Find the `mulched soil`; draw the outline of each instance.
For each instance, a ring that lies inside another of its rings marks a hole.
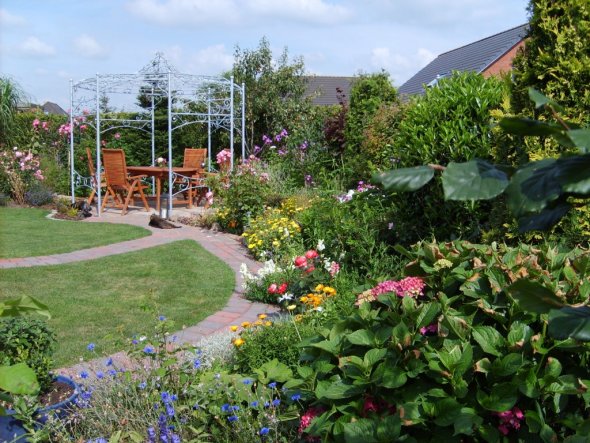
[[[45,407],[54,405],[63,401],[73,395],[74,390],[69,384],[59,381],[53,381],[48,392],[44,393],[39,398],[39,403]]]

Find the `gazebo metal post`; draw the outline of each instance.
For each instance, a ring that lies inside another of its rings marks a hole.
[[[155,115],[154,92],[154,87],[152,84],[151,93],[151,158],[151,166],[155,166]],[[152,177],[152,195],[156,194],[155,193],[155,177]]]
[[[71,196],[71,200],[73,204],[75,202],[74,171],[74,143],[73,128],[74,124],[73,115],[74,106],[73,79],[70,79],[70,130],[70,151],[69,158],[70,174]]]
[[[241,96],[242,106],[241,132],[242,136],[242,161],[244,161],[245,157],[245,147],[246,145],[245,134],[245,84],[243,81],[242,86]]]
[[[234,78],[233,74],[230,78],[230,145],[231,155],[230,170],[233,171],[234,165]]]
[[[100,90],[99,79],[99,75],[97,72],[96,77],[96,178],[97,190],[96,194],[98,198],[97,203],[97,213],[99,218],[101,215],[101,202],[102,200],[100,182],[101,184],[101,164],[100,147],[101,139],[100,116],[100,107],[99,94]]]
[[[208,88],[207,97],[208,127],[208,156],[207,154],[208,162],[208,167],[207,169],[209,173],[211,170],[211,156],[212,152],[211,131],[212,127],[211,114],[211,90],[212,89]]]
[[[171,79],[171,73],[172,72],[168,71],[168,174],[169,178],[168,181],[169,187],[168,191],[167,214],[166,218],[170,218],[172,210],[172,102]]]

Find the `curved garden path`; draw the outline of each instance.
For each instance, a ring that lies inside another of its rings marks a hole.
[[[236,284],[226,306],[220,311],[216,312],[194,326],[188,327],[175,334],[181,343],[195,344],[205,337],[214,333],[228,331],[229,326],[247,321],[255,321],[260,313],[271,314],[278,312],[278,308],[271,305],[248,301],[243,297],[242,286],[243,280],[239,270],[242,263],[246,264],[251,272],[258,270],[261,265],[247,256],[246,251],[238,236],[183,225],[178,229],[159,229],[148,226],[149,214],[138,211],[133,211],[124,216],[114,213],[105,213],[100,217],[91,217],[84,222],[124,223],[143,227],[152,231],[152,235],[138,239],[67,253],[53,255],[10,259],[0,259],[0,268],[28,267],[61,264],[92,259],[135,251],[180,240],[194,240],[209,252],[218,257],[232,268],[236,277]],[[59,373],[73,376],[83,369],[91,369],[92,363],[88,362],[70,368],[58,370]],[[119,367],[126,367],[124,353],[119,353],[112,356],[118,363]]]

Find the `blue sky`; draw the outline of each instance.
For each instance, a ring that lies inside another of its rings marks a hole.
[[[215,75],[231,68],[235,48],[254,49],[265,35],[277,57],[286,46],[291,57],[302,56],[309,74],[350,76],[363,72],[389,71],[395,86],[400,85],[439,54],[527,22],[527,0],[228,0],[0,0],[0,75],[9,76],[18,82],[34,102],[54,101],[67,110],[69,106],[69,79],[79,80],[101,74],[138,72],[159,50],[181,73]]]

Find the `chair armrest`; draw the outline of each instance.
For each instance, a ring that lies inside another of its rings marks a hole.
[[[128,178],[132,180],[139,179],[147,178],[148,176],[144,174],[140,175],[134,176],[129,176]]]

